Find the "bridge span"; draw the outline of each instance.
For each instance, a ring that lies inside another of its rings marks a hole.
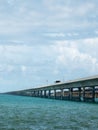
[[[19,95],[28,96],[44,98],[57,99],[63,100],[80,101],[87,102],[85,101],[93,102],[97,102],[98,94],[98,75],[96,76],[89,77],[77,79],[75,80],[71,80],[67,82],[62,83],[60,82],[61,83],[56,83],[51,85],[47,85],[42,87],[29,89],[18,91],[9,92],[9,94]]]

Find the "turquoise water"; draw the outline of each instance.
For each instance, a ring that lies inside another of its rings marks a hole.
[[[6,95],[0,95],[0,130],[98,130],[98,104],[87,103],[73,102],[67,101],[63,101],[48,99],[44,99],[29,97],[14,96]]]

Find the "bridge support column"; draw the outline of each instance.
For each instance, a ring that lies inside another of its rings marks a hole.
[[[35,97],[37,97],[37,92],[35,90]]]
[[[70,95],[70,100],[72,100],[73,96],[73,88],[71,88],[69,89],[70,93],[69,91]]]
[[[43,95],[44,91],[42,89],[42,98],[44,97],[44,93]]]
[[[63,89],[61,89],[61,101],[63,98]]]
[[[40,95],[40,93],[38,89],[38,98]]]
[[[35,97],[35,91],[32,92],[32,97]]]
[[[85,87],[83,87],[83,100],[85,103]]]
[[[51,98],[51,90],[49,90],[48,93],[48,98]]]
[[[44,98],[46,98],[46,90],[44,90]]]
[[[95,86],[93,86],[92,89],[92,101],[95,102]]]
[[[40,97],[42,97],[42,90],[40,90]]]
[[[54,90],[54,99],[56,99],[56,90]]]
[[[78,88],[79,94],[79,101],[81,101],[81,87]]]
[[[35,91],[35,96],[38,97],[38,91]]]

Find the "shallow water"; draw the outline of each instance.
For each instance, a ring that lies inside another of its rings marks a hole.
[[[49,99],[45,99],[29,97],[14,96],[8,95],[0,95],[0,130],[97,130],[98,128],[98,104],[86,103],[79,102],[63,101]]]

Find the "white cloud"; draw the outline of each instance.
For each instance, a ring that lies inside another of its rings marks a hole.
[[[21,70],[23,75],[26,76],[27,66],[23,65],[21,65]]]
[[[64,37],[66,35],[63,33],[46,33],[43,35],[47,36],[52,37]]]
[[[13,5],[15,0],[7,0],[8,4],[12,6]]]
[[[22,64],[21,69],[23,73],[26,72],[27,68],[27,67],[23,65]]]
[[[98,30],[96,30],[95,33],[98,34]]]
[[[16,65],[15,66],[17,65],[21,67],[21,71],[24,72],[30,71],[29,66],[32,66],[31,71],[32,69],[32,73],[36,73],[37,71],[34,72],[33,70],[35,69],[36,70],[39,68],[40,68],[39,70],[40,72],[42,65],[44,69],[46,63],[50,65],[51,64],[51,65],[55,64],[55,68],[52,68],[56,72],[58,72],[59,71],[54,69],[59,69],[60,72],[62,67],[62,69],[66,68],[69,69],[69,65],[70,65],[70,69],[74,70],[75,69],[79,69],[81,68],[85,70],[86,68],[87,70],[87,71],[92,68],[93,72],[95,72],[97,67],[98,67],[98,43],[98,39],[96,38],[89,38],[87,39],[73,40],[69,40],[53,41],[51,45],[41,46],[40,45],[38,46],[19,45],[15,46],[11,45],[0,46],[0,52],[4,54],[2,55],[1,53],[0,57],[1,60],[3,64],[9,64],[9,66],[7,68],[8,71],[14,71],[15,67],[12,66]],[[49,62],[50,62],[52,63],[48,63]],[[2,66],[1,69],[2,71]],[[39,64],[39,67],[38,66]]]
[[[67,75],[68,75],[74,72],[74,76],[77,72],[75,71],[80,71],[81,74],[78,75],[78,76],[84,73],[84,77],[86,75],[90,76],[89,75],[97,74],[98,72],[98,51],[97,53],[98,47],[98,39],[94,38],[96,39],[84,39],[71,41],[69,40],[61,41],[57,41],[54,46],[56,52],[58,52],[58,54],[56,60],[56,69],[58,69],[54,71],[59,71],[59,72],[65,69],[66,71],[67,69]]]

